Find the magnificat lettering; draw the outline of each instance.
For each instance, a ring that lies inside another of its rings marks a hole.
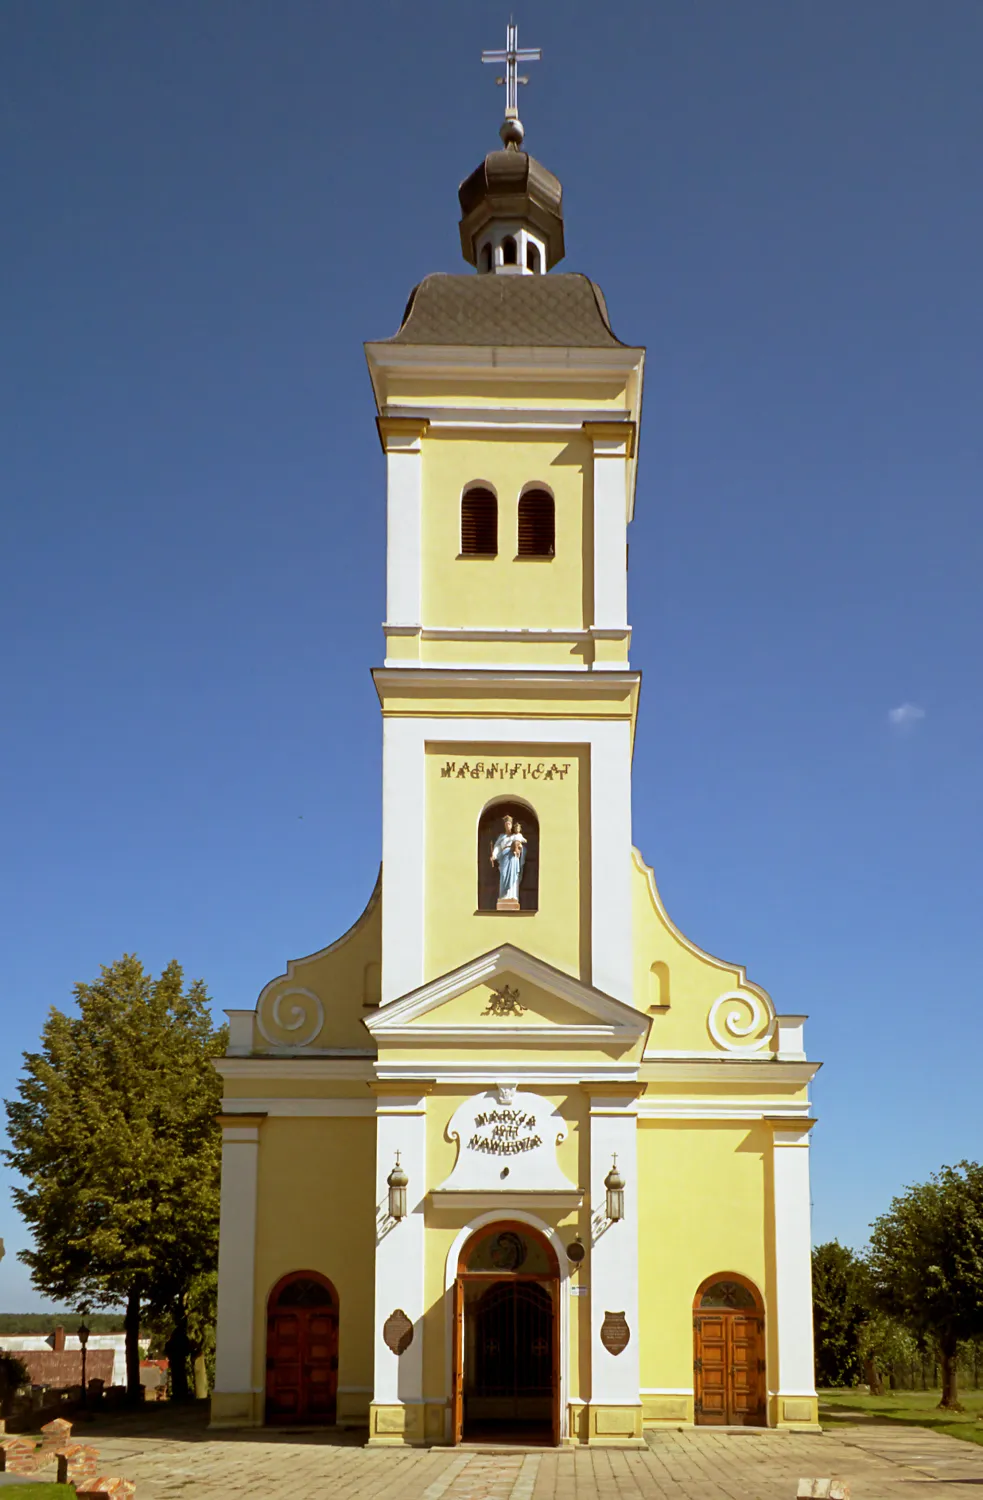
[[[563,780],[571,767],[572,762],[550,763],[543,761],[490,761],[478,760],[474,762],[449,760],[441,767],[441,777],[460,779],[492,779],[507,780],[526,779],[550,781],[556,779]]]

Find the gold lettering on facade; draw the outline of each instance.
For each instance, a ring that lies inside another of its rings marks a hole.
[[[486,762],[480,759],[473,763],[466,761],[447,760],[441,767],[440,774],[443,779],[461,779],[512,780],[519,779],[546,780],[565,779],[571,767],[572,762],[554,763],[548,764],[544,761]]]
[[[541,1137],[534,1133],[536,1126],[536,1117],[515,1109],[493,1109],[479,1114],[475,1118],[475,1133],[468,1142],[469,1149],[497,1155],[508,1155],[519,1154],[535,1149],[543,1143]],[[478,1135],[478,1130],[488,1127],[492,1128],[490,1135]]]

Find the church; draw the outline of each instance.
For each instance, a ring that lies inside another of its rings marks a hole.
[[[511,25],[502,63],[507,96],[501,142],[459,186],[464,274],[429,274],[411,293],[397,333],[365,345],[385,470],[387,528],[385,658],[373,672],[383,722],[382,857],[378,882],[353,927],[265,984],[254,1007],[231,1012],[224,1081],[215,1427],[305,1424],[367,1429],[371,1446],[489,1442],[641,1447],[645,1428],[707,1424],[816,1430],[810,1271],[809,1084],[802,1015],[782,1014],[740,965],[716,958],[675,928],[631,831],[631,784],[640,679],[629,658],[626,531],[633,517],[645,350],[615,336],[600,287],[584,275],[554,270],[565,254],[561,182],[523,149],[515,66],[525,59]]]

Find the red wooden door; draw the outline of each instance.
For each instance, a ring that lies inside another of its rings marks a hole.
[[[266,1422],[330,1424],[336,1420],[338,1369],[338,1320],[337,1303],[328,1287],[308,1278],[287,1283],[271,1299],[267,1325]]]
[[[462,1441],[463,1429],[463,1282],[459,1275],[455,1280],[453,1292],[452,1341],[452,1427],[451,1442],[456,1445]]]

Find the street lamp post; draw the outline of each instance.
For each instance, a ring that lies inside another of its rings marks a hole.
[[[87,1343],[90,1335],[90,1331],[84,1322],[78,1327],[77,1334],[81,1349],[81,1405],[86,1408],[87,1402]]]

